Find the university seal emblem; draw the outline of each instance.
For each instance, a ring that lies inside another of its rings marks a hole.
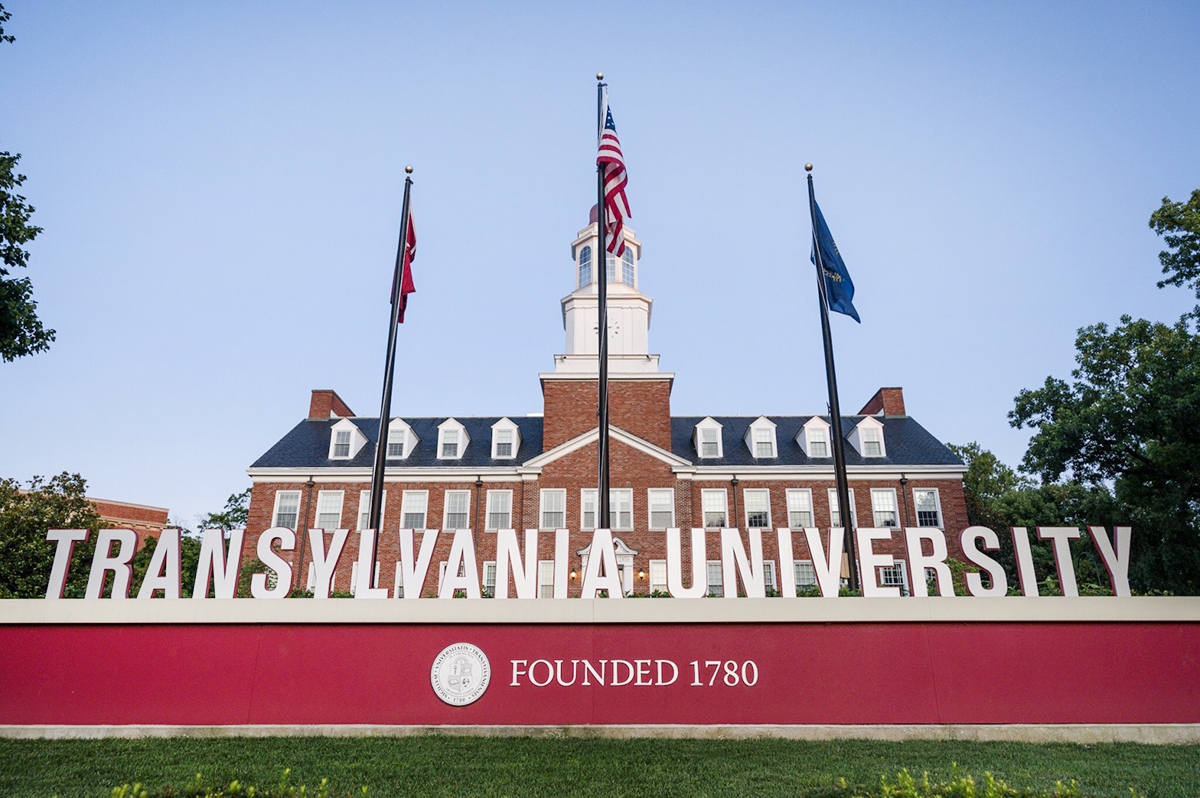
[[[486,690],[490,680],[490,663],[481,649],[468,643],[457,643],[444,648],[435,659],[431,671],[431,683],[434,691],[442,701],[453,706],[465,706],[478,700]]]

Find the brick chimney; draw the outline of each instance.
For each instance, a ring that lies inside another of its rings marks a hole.
[[[355,414],[338,395],[335,391],[327,389],[312,390],[308,419],[327,419],[333,417],[351,417]]]
[[[902,387],[882,387],[876,393],[859,412],[860,415],[875,415],[882,411],[885,416],[906,416]]]

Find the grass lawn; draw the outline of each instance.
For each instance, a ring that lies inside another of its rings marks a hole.
[[[139,780],[152,789],[190,784],[200,771],[208,784],[239,780],[264,787],[277,784],[283,768],[292,768],[291,783],[314,786],[327,776],[337,796],[356,794],[364,784],[372,797],[407,795],[430,796],[617,795],[662,796],[741,795],[824,796],[843,775],[852,784],[877,785],[881,774],[892,776],[901,768],[948,778],[954,761],[962,771],[978,776],[989,770],[1015,787],[1053,787],[1055,781],[1074,778],[1087,795],[1128,797],[1131,786],[1151,798],[1200,796],[1200,746],[1092,745],[911,741],[907,742],[746,740],[732,741],[641,739],[636,740],[451,737],[432,736],[401,738],[326,738],[91,740],[0,740],[0,797],[107,798],[112,787]]]

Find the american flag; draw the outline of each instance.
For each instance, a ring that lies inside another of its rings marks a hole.
[[[619,258],[624,254],[625,247],[624,234],[624,219],[630,216],[627,198],[625,192],[628,180],[622,153],[615,126],[605,92],[604,103],[604,124],[600,131],[597,164],[602,170],[606,223],[607,251]]]
[[[406,241],[403,252],[403,277],[399,296],[400,306],[398,321],[403,324],[408,299],[408,295],[415,292],[415,287],[412,276],[411,264],[415,257],[416,236],[413,222],[411,204],[410,199]],[[396,301],[396,275],[394,274],[392,290],[392,302]]]

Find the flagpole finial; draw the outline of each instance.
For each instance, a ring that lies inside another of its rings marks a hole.
[[[604,76],[602,72],[598,72],[596,76],[596,77],[598,81],[602,81],[604,78]]]
[[[414,168],[410,165],[406,165],[405,170],[406,174],[412,174]]]
[[[806,163],[804,168],[806,172],[811,172],[813,168],[813,164],[810,162],[811,163]]]

